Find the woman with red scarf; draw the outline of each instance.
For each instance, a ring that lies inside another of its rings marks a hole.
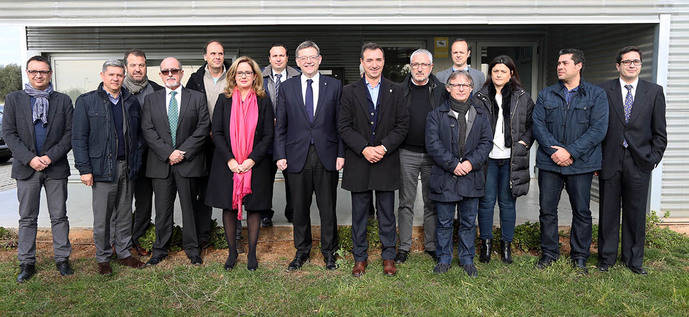
[[[208,183],[206,201],[207,205],[223,209],[223,223],[229,248],[229,254],[224,267],[228,271],[235,266],[237,258],[235,233],[237,221],[241,221],[243,212],[247,212],[247,223],[249,238],[249,248],[247,258],[247,269],[251,271],[256,270],[258,266],[256,251],[260,221],[260,211],[271,208],[271,202],[265,199],[272,185],[271,170],[272,158],[267,153],[273,142],[273,113],[271,101],[264,91],[262,78],[258,64],[251,57],[241,56],[233,62],[227,73],[227,86],[224,93],[220,95],[215,106],[212,123],[212,137],[215,147]]]

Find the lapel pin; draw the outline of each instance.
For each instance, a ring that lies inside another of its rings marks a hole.
[[[392,89],[390,89],[390,93],[392,93]]]

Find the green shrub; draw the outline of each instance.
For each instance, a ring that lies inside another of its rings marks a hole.
[[[673,252],[678,252],[686,254],[689,253],[689,237],[680,233],[673,231],[666,227],[659,224],[663,221],[662,220],[669,217],[670,213],[666,212],[662,218],[657,215],[655,211],[651,211],[646,220],[646,237],[645,244],[646,246],[665,250]]]
[[[211,225],[210,242],[213,247],[217,249],[226,249],[229,247],[225,236],[224,226],[218,226],[217,221],[213,218]]]
[[[540,248],[540,224],[536,223],[526,222],[526,223],[516,226],[514,236],[513,243],[512,243],[515,248],[524,252],[527,252],[531,250],[536,250]]]
[[[0,249],[10,249],[15,248],[17,247],[18,239],[17,233],[11,230],[7,229],[3,227],[0,227]]]
[[[353,247],[351,226],[338,226],[338,237],[340,249],[348,252],[352,252]],[[369,219],[367,226],[367,237],[370,249],[382,247],[378,233],[378,221],[374,219]]]
[[[146,232],[138,241],[141,247],[145,249],[150,252],[153,249],[153,245],[156,239],[155,229],[155,225],[150,224]],[[169,245],[168,247],[169,251],[174,252],[182,250],[182,230],[180,226],[177,225],[173,227],[173,230]]]

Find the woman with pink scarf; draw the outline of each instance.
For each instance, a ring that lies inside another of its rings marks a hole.
[[[247,270],[254,271],[258,266],[256,251],[260,222],[260,211],[271,208],[271,202],[265,199],[272,185],[271,170],[272,158],[267,153],[273,142],[273,113],[271,101],[264,91],[262,78],[258,64],[252,58],[241,56],[233,62],[227,73],[227,86],[224,93],[220,95],[214,109],[212,124],[212,137],[215,147],[208,183],[206,201],[207,205],[223,209],[223,223],[229,248],[229,254],[224,267],[228,271],[236,265],[237,255],[235,233],[237,221],[241,221],[243,213],[247,213],[247,222],[249,241],[247,260]]]

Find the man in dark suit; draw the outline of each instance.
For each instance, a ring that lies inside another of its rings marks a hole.
[[[296,69],[287,65],[288,61],[288,55],[286,45],[281,43],[273,43],[269,51],[269,60],[270,64],[263,69],[262,73],[266,94],[270,97],[273,107],[274,115],[277,115],[276,111],[278,90],[279,86],[288,79],[299,76],[300,72]],[[292,205],[289,184],[286,175],[283,173],[285,193],[286,199],[284,213],[288,222],[292,222],[293,216],[293,207]],[[261,216],[261,222],[263,227],[269,227],[273,225],[272,219],[274,214],[274,209],[263,210]],[[277,167],[274,163],[272,166],[273,170],[273,183],[274,177],[277,171]],[[265,197],[272,202],[273,192],[273,188],[270,188],[270,197]],[[270,152],[274,150],[271,147]],[[277,160],[274,155],[273,159]]]
[[[180,62],[175,57],[167,57],[160,64],[160,75],[165,85],[165,90],[159,90],[146,97],[142,115],[142,131],[150,150],[146,164],[146,176],[152,178],[156,212],[155,220],[156,232],[156,240],[153,246],[153,255],[146,265],[156,265],[168,256],[167,249],[172,233],[175,196],[179,193],[183,222],[183,249],[193,265],[202,265],[202,260],[200,256],[199,240],[194,209],[194,202],[200,191],[199,178],[207,175],[207,170],[204,145],[209,134],[209,117],[205,94],[182,87],[181,82],[184,73]]]
[[[666,107],[662,86],[638,78],[642,67],[642,53],[637,47],[629,46],[621,49],[617,56],[616,67],[620,76],[601,85],[607,94],[610,111],[607,134],[602,144],[603,152],[602,168],[600,172],[600,196],[598,264],[599,270],[606,271],[616,263],[620,228],[620,206],[622,210],[622,227],[621,260],[632,272],[645,275],[647,271],[642,267],[643,261],[645,237],[645,224],[650,176],[653,169],[661,160],[667,145],[666,120],[665,112]]]
[[[57,267],[61,275],[72,275],[73,271],[68,261],[71,251],[71,245],[68,238],[69,230],[69,222],[66,214],[67,178],[70,174],[66,153],[71,149],[71,136],[73,108],[71,100],[67,95],[54,91],[50,82],[52,71],[49,60],[41,56],[34,56],[27,61],[26,72],[29,82],[23,90],[12,92],[6,96],[2,128],[2,134],[7,145],[12,152],[14,157],[12,164],[11,177],[16,179],[19,208],[18,244],[17,249],[20,271],[16,281],[21,283],[31,278],[35,274],[37,218],[39,213],[40,194],[41,188],[45,188],[52,229],[54,255]]]
[[[344,166],[344,149],[336,128],[338,111],[343,84],[338,79],[318,74],[318,68],[322,59],[318,46],[313,41],[305,41],[296,48],[296,59],[303,75],[285,81],[280,87],[277,100],[277,123],[275,135],[275,153],[277,167],[289,176],[291,186],[290,191],[294,209],[293,227],[295,247],[297,251],[295,257],[288,267],[289,271],[299,270],[308,259],[312,246],[310,212],[312,196],[315,191],[321,222],[321,249],[327,270],[337,269],[334,252],[338,249],[337,237],[336,196],[339,171]]]
[[[353,253],[356,262],[352,272],[353,276],[358,277],[366,272],[368,243],[366,236],[369,206],[375,189],[377,217],[379,224],[379,234],[382,247],[383,270],[386,275],[396,275],[395,261],[396,227],[394,208],[394,191],[400,187],[400,164],[398,148],[406,137],[409,123],[408,114],[400,87],[392,82],[382,77],[384,62],[384,54],[382,48],[373,42],[362,45],[360,61],[365,73],[362,79],[344,87],[341,102],[341,108],[338,120],[338,131],[346,146],[345,155],[347,166],[344,170],[342,187],[352,193],[352,227]]]

